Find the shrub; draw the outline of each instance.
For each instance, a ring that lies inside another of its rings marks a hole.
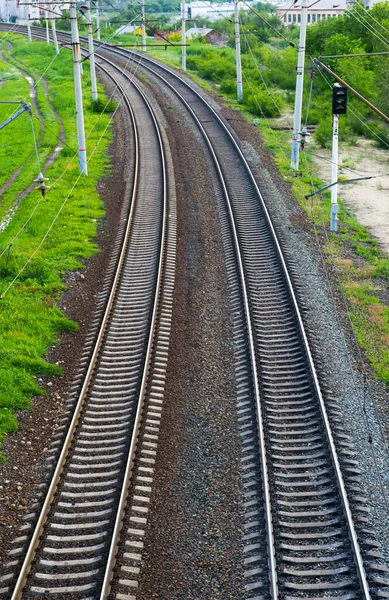
[[[236,93],[236,87],[237,87],[235,79],[226,79],[224,80],[223,80],[220,86],[220,91],[223,93],[227,94],[232,95]]]
[[[99,98],[96,100],[92,100],[89,109],[94,113],[101,113],[103,112],[108,113],[112,113],[116,110],[117,106],[117,103],[113,100],[109,100],[107,101],[103,99]]]
[[[320,122],[317,129],[314,134],[315,141],[323,148],[327,148],[331,146],[332,134],[332,126],[331,119],[327,118]]]
[[[253,88],[245,93],[243,99],[244,103],[249,111],[254,115],[269,117],[276,117],[280,115],[280,111],[283,107],[284,104],[282,94],[275,92],[270,95],[267,91]]]

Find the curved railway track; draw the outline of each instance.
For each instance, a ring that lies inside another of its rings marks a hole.
[[[246,531],[244,535],[245,598],[279,598],[291,600],[319,598],[347,600],[389,597],[387,572],[365,514],[368,503],[361,490],[351,441],[342,432],[341,417],[335,406],[323,398],[298,303],[280,244],[258,187],[235,137],[213,107],[190,85],[175,73],[151,60],[124,50],[108,46],[97,55],[106,55],[126,69],[130,60],[179,99],[183,110],[190,114],[202,135],[213,163],[212,178],[218,201],[229,280],[236,346],[236,373],[243,453],[242,461],[246,515]],[[96,389],[100,402],[104,397],[106,375],[102,375]],[[83,471],[78,450],[73,480],[77,481]],[[110,352],[115,364],[118,341],[114,340]],[[66,517],[61,503],[59,530]],[[100,507],[99,523],[105,521],[105,508]],[[109,485],[113,491],[115,473],[111,472]],[[91,567],[90,577],[98,579],[97,570]],[[97,524],[92,521],[91,529],[95,533]],[[119,565],[124,557],[119,553]],[[92,412],[98,405],[92,403]]]
[[[158,428],[153,420],[152,431],[139,442],[138,435],[147,395],[148,411],[158,415],[161,380],[160,368],[166,344],[168,312],[175,247],[174,207],[169,199],[164,143],[154,114],[149,103],[137,86],[111,63],[108,69],[100,65],[120,90],[133,123],[135,155],[131,206],[116,272],[99,333],[73,417],[48,491],[11,598],[65,594],[77,599],[89,594],[107,596],[137,443],[144,444],[146,457],[136,474],[137,506],[133,507],[135,513],[142,513],[148,498],[143,489],[150,478],[150,460],[147,456]],[[13,581],[11,572],[2,581]],[[11,587],[2,591],[4,595],[10,595]]]

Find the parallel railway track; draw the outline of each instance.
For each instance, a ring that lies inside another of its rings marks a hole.
[[[149,103],[141,91],[111,64],[109,68],[101,66],[119,88],[133,123],[134,141],[132,150],[135,154],[133,194],[120,256],[104,316],[90,363],[69,430],[59,457],[57,466],[11,598],[65,594],[75,598],[108,593],[110,580],[132,468],[147,390],[149,401],[162,376],[153,375],[156,358],[151,362],[151,356],[166,337],[166,314],[161,324],[161,311],[167,311],[162,301],[167,289],[171,291],[171,281],[166,280],[168,271],[171,279],[172,259],[175,250],[174,209],[169,199],[164,145],[156,119]],[[150,461],[146,456],[143,466],[138,468],[138,510],[142,511],[147,500],[143,495],[141,481],[149,481]],[[154,413],[158,411],[158,392],[154,400]],[[144,445],[152,447],[153,442],[145,440]],[[3,595],[9,595],[10,590],[3,589]],[[156,436],[149,433],[150,441]],[[6,575],[5,582],[13,579]]]
[[[126,68],[130,59],[153,79],[167,86],[194,120],[204,139],[213,162],[212,180],[218,201],[229,280],[236,346],[236,372],[243,453],[242,461],[246,515],[245,552],[245,597],[255,599],[337,598],[343,600],[389,597],[387,572],[365,514],[368,503],[361,493],[352,444],[343,433],[337,407],[323,398],[298,303],[280,244],[258,187],[238,144],[227,125],[197,91],[175,73],[153,61],[121,49],[108,47],[101,52]]]

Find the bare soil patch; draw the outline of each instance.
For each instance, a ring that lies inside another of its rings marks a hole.
[[[384,252],[389,253],[389,170],[388,166],[389,152],[375,147],[371,140],[359,139],[355,145],[339,144],[339,176],[349,179],[372,176],[374,178],[349,184],[339,184],[338,189],[338,195],[352,211],[359,222],[368,228],[372,236],[377,239],[381,248]],[[318,174],[325,184],[331,183],[331,149],[316,148],[314,160]]]

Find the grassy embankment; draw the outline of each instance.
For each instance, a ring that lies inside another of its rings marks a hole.
[[[389,384],[389,309],[385,295],[389,278],[389,257],[380,251],[377,241],[371,237],[367,229],[359,224],[340,199],[339,234],[328,234],[328,242],[324,237],[323,246],[328,260],[337,271],[342,289],[348,301],[353,327],[359,343],[379,378]],[[260,128],[266,148],[271,152],[278,168],[286,180],[290,182],[293,193],[319,232],[328,227],[330,207],[330,192],[325,192],[307,200],[305,196],[327,185],[316,176],[311,151],[308,144],[300,162],[301,177],[295,177],[290,168],[290,132],[276,131],[272,127],[277,124],[277,119],[269,117],[269,107],[282,109],[284,102],[279,100],[282,95],[277,81],[278,90],[273,91],[268,81],[269,94],[264,85],[259,95],[256,90],[260,83],[257,74],[253,82],[253,73],[258,70],[246,55],[243,60],[245,97],[240,105],[235,99],[235,88],[231,84],[234,67],[234,54],[231,48],[215,48],[199,43],[194,43],[187,48],[188,74],[200,81],[204,78],[224,99],[226,105],[240,109],[250,121],[254,117],[261,119]],[[155,57],[173,66],[180,67],[180,48],[163,50],[152,48],[148,52]],[[281,62],[290,62],[292,49],[288,49],[286,58],[284,50]],[[287,89],[284,93],[285,103],[290,102],[290,93]],[[331,91],[325,101],[331,103]],[[266,104],[262,101],[266,95]]]
[[[98,219],[103,216],[103,205],[95,190],[97,181],[107,169],[108,161],[106,153],[111,134],[109,125],[110,115],[92,112],[88,68],[85,64],[83,79],[85,119],[90,174],[76,183],[79,173],[78,163],[71,52],[64,50],[55,58],[54,46],[36,42],[30,43],[19,36],[0,36],[3,58],[0,62],[0,77],[4,80],[0,88],[0,100],[29,100],[29,84],[17,66],[37,80],[42,73],[49,85],[50,100],[65,126],[66,144],[45,174],[50,180],[47,184],[52,186],[43,200],[39,192],[33,191],[21,202],[11,221],[0,234],[0,325],[0,442],[7,432],[18,430],[17,410],[30,407],[32,395],[45,395],[37,380],[37,376],[59,374],[60,368],[42,359],[49,346],[56,341],[60,332],[77,329],[77,324],[69,320],[56,306],[56,302],[65,288],[61,281],[65,271],[82,267],[80,260],[89,257],[98,250],[93,240],[97,232]],[[0,222],[2,222],[22,191],[36,178],[38,171],[29,116],[24,114],[1,131],[0,157],[2,166],[0,177],[0,186],[21,166],[21,171],[13,184],[0,199]],[[34,119],[35,136],[40,137],[39,154],[42,169],[46,158],[52,154],[58,143],[59,125],[43,92],[43,83],[37,82],[36,95],[44,126]],[[0,103],[0,123],[9,116],[15,107]]]

